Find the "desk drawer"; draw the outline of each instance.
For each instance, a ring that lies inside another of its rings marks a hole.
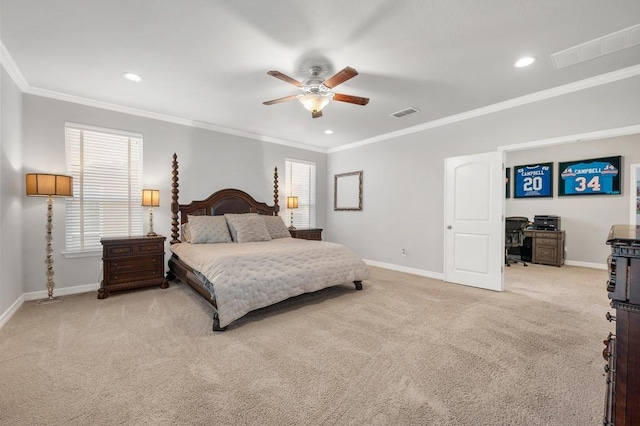
[[[558,245],[558,240],[556,239],[541,238],[537,238],[536,241],[536,245],[539,246],[549,246],[554,247]]]
[[[559,235],[559,233],[557,232],[537,232],[536,234],[536,238],[539,240],[544,238],[545,239],[552,239],[557,240]]]

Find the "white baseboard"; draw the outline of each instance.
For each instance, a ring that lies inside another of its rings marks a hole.
[[[576,261],[566,260],[564,265],[582,267],[596,269],[608,270],[607,264],[594,263],[588,262]]]
[[[54,288],[54,296],[60,296],[83,293],[92,291],[96,291],[100,288],[100,284],[86,284],[88,285],[74,286],[76,287]],[[44,299],[48,297],[48,293],[45,289],[41,291],[31,292],[23,294],[25,301],[29,301],[33,300]]]
[[[0,315],[0,329],[4,328],[3,327],[17,311],[22,305],[24,302],[24,294],[22,294],[5,312]]]
[[[26,301],[44,299],[48,297],[48,292],[44,290],[34,292],[24,293],[3,313],[0,316],[0,328],[1,330],[22,305]],[[54,296],[60,296],[76,294],[94,291],[96,291],[100,288],[100,284],[88,284],[79,286],[60,288],[56,288],[54,292]]]
[[[417,275],[440,280],[444,280],[444,274],[430,271],[397,265],[374,261],[364,259],[365,263],[369,265],[391,270]]]

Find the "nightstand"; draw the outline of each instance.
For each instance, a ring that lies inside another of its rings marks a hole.
[[[110,291],[124,290],[157,285],[164,289],[170,287],[164,275],[164,244],[166,237],[159,235],[151,237],[144,236],[134,237],[101,238],[103,249],[103,278],[98,294],[98,299],[108,298]]]
[[[322,239],[321,234],[323,229],[298,229],[292,230],[290,229],[289,231],[292,237],[295,238],[311,240],[316,240],[321,241]]]

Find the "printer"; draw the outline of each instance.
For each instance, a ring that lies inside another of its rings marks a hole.
[[[547,215],[535,215],[534,218],[533,229],[538,230],[557,231],[561,231],[561,219],[559,216]]]

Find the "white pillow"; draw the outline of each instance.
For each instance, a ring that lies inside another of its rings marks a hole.
[[[236,234],[236,240],[238,243],[266,241],[272,240],[266,227],[264,219],[260,216],[256,215],[240,215],[231,218]]]
[[[189,223],[187,222],[181,225],[182,242],[183,241],[185,241],[189,243],[191,242],[191,235],[189,225]]]
[[[191,240],[190,242],[194,244],[205,243],[227,243],[232,241],[230,236],[225,217],[223,216],[211,216],[189,215],[188,218],[189,228]]]
[[[267,229],[272,240],[273,239],[291,237],[291,235],[283,220],[280,216],[268,216],[264,215],[263,218]]]

